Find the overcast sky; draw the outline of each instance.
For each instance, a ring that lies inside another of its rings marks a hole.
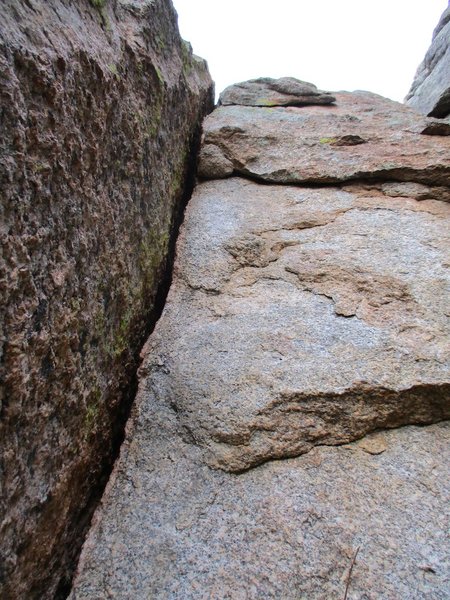
[[[175,0],[181,35],[192,44],[195,53],[207,59],[212,76],[216,83],[216,93],[233,83],[261,76],[293,76],[313,83],[323,90],[346,90],[365,89],[401,101],[408,91],[417,68],[429,46],[433,30],[447,5],[446,0]]]

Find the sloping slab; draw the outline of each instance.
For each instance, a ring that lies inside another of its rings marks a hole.
[[[450,136],[437,134],[439,129],[428,126],[430,121],[403,105],[367,92],[336,93],[336,105],[322,106],[263,108],[247,106],[220,106],[206,120],[204,126],[204,147],[216,145],[227,163],[231,163],[235,173],[261,180],[278,183],[329,183],[361,178],[398,180],[450,185]],[[222,168],[216,174],[202,154],[200,164],[200,175],[207,178],[224,177]],[[423,134],[432,130],[434,135]]]
[[[349,598],[382,600],[447,600],[450,581],[448,560],[449,498],[448,472],[450,436],[449,425],[434,425],[426,428],[410,427],[377,435],[346,447],[320,447],[299,458],[273,462],[238,476],[205,468],[198,448],[186,441],[175,412],[163,402],[142,402],[135,414],[135,432],[131,431],[86,543],[71,600],[149,599],[168,600],[343,600],[351,564],[359,547],[350,582]]]
[[[416,423],[429,423],[450,417],[449,304],[448,248],[450,207],[448,203],[387,197],[377,188],[367,190],[361,187],[308,189],[289,186],[266,186],[235,178],[198,185],[190,204],[179,242],[173,283],[162,318],[147,345],[142,373],[144,377],[139,402],[151,403],[156,397],[175,409],[188,438],[204,449],[206,462],[215,467],[239,472],[271,459],[299,455],[319,444],[343,444],[376,429]]]
[[[190,203],[179,242],[173,283],[164,312],[145,349],[139,390],[123,448],[86,543],[71,599],[252,600],[343,599],[350,568],[359,547],[350,582],[351,598],[398,600],[447,599],[449,581],[447,559],[449,426],[444,424],[379,431],[405,424],[424,424],[450,417],[449,387],[448,270],[449,203],[432,200],[419,201],[399,195],[410,189],[392,185],[349,185],[344,189],[262,185],[236,178],[199,184]],[[421,198],[425,190],[412,188]]]

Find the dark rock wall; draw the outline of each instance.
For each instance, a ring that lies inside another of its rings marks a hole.
[[[406,98],[406,103],[420,112],[430,116],[442,118],[450,115],[450,4],[442,15],[440,20],[434,31],[431,45],[423,61],[418,69],[410,90]]]
[[[0,402],[1,503],[0,508],[0,598],[63,598],[90,514],[90,509],[109,461],[141,344],[149,328],[166,262],[171,234],[180,208],[201,118],[212,106],[212,85],[205,63],[193,56],[189,46],[180,39],[171,0],[78,0],[2,0],[0,11],[0,126],[1,236],[0,279],[1,283],[0,332],[1,377]]]

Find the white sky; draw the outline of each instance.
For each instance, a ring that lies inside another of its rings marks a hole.
[[[364,89],[401,101],[409,89],[416,70],[430,44],[433,30],[448,4],[446,0],[173,0],[179,16],[179,26],[183,38],[191,42],[194,52],[208,61],[211,74],[216,83],[216,94],[232,83],[262,76],[293,76],[316,84],[319,88],[330,91]]]

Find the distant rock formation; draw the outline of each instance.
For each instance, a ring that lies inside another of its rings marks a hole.
[[[441,118],[450,115],[450,4],[443,14],[434,32],[431,45],[422,63],[419,67],[410,90],[405,100],[407,104],[422,113],[427,115]]]
[[[82,553],[72,600],[119,598],[197,599],[204,598],[296,599],[344,598],[348,584],[353,598],[444,598],[448,590],[445,570],[448,484],[444,464],[448,454],[449,424],[418,428],[450,418],[450,385],[448,268],[450,209],[450,138],[447,130],[405,106],[369,93],[336,93],[336,105],[270,108],[241,105],[220,106],[205,120],[199,172],[203,178],[190,201],[178,243],[173,281],[163,313],[143,352],[139,391],[120,457]]]
[[[335,99],[332,95],[321,91],[313,84],[289,77],[285,77],[280,79],[264,78],[259,78],[235,84],[227,88],[220,94],[219,105],[231,105],[260,106],[264,107],[277,106],[298,106],[318,104],[323,105],[334,103]]]
[[[108,466],[134,389],[132,383],[140,349],[153,321],[157,291],[165,272],[170,239],[180,211],[193,163],[201,119],[212,107],[212,83],[204,62],[192,55],[190,47],[180,39],[171,0],[80,0],[76,2],[2,0],[0,7],[0,155],[2,255],[0,259],[1,302],[0,471],[0,596],[2,600],[64,597],[81,543]]]

